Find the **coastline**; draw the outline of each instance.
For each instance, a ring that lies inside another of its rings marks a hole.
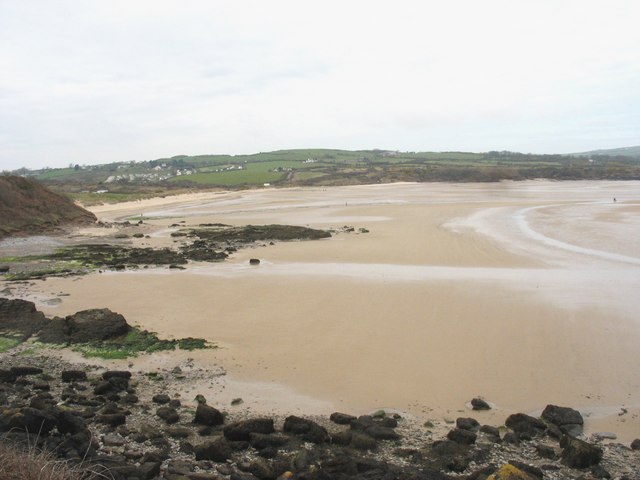
[[[291,396],[299,406],[308,398],[308,412],[331,405],[334,410],[371,411],[388,406],[425,420],[461,415],[470,399],[481,394],[498,406],[482,422],[500,421],[515,411],[535,412],[549,403],[567,405],[600,418],[586,418],[588,431],[614,431],[624,442],[638,437],[640,394],[634,382],[638,354],[634,346],[640,335],[635,317],[640,308],[633,294],[639,283],[628,263],[584,251],[607,252],[634,259],[640,256],[624,232],[634,228],[633,217],[640,203],[635,182],[529,182],[519,184],[423,185],[412,184],[196,194],[92,208],[100,219],[117,220],[143,214],[149,237],[131,242],[151,246],[172,245],[168,226],[182,218],[192,225],[212,220],[227,223],[290,223],[325,228],[351,224],[369,229],[369,234],[337,235],[326,241],[286,243],[240,251],[224,264],[190,267],[186,272],[133,272],[88,275],[80,278],[53,278],[24,287],[22,298],[41,300],[64,293],[57,305],[38,304],[47,315],[65,315],[85,308],[108,307],[125,315],[128,320],[165,336],[199,335],[224,346],[202,361],[222,364],[239,391],[255,391],[264,405],[276,405]],[[572,251],[523,234],[515,220],[523,211],[529,226],[549,238],[580,247]],[[612,209],[606,199],[615,196],[619,199],[614,217],[601,218]],[[257,270],[245,265],[252,255],[264,260]],[[97,235],[87,228],[76,233],[81,236]],[[580,219],[594,222],[589,230]]]

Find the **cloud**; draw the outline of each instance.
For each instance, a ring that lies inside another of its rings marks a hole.
[[[393,148],[411,150],[470,150],[509,149],[540,152],[575,151],[639,143],[640,71],[640,33],[634,24],[640,13],[640,4],[632,0],[598,1],[409,1],[388,2],[210,1],[49,2],[0,2],[0,156],[1,168],[146,159],[182,153],[246,153],[288,147]]]

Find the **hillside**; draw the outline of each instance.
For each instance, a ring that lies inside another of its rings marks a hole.
[[[579,156],[622,156],[636,158],[640,158],[640,146],[629,146],[631,147],[626,147],[607,149],[601,149],[578,153],[572,155]]]
[[[69,199],[51,191],[35,180],[14,176],[0,176],[0,238],[12,235],[41,233],[69,225],[89,224],[96,221],[96,217],[91,213],[76,205]]]

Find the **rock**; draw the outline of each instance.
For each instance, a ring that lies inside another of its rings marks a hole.
[[[547,428],[545,423],[538,419],[522,413],[511,414],[506,420],[505,425],[515,432],[521,437],[524,435],[533,437],[534,436],[542,434]]]
[[[398,440],[402,437],[392,429],[391,428],[378,425],[372,425],[364,429],[363,433],[377,440]]]
[[[601,461],[603,454],[603,450],[599,447],[569,436],[565,436],[561,441],[560,445],[563,449],[561,457],[561,462],[569,467],[581,469],[590,467],[596,465]]]
[[[75,434],[87,431],[86,423],[83,418],[76,413],[70,410],[60,410],[57,414],[57,428],[60,433],[65,434]]]
[[[593,438],[598,441],[607,440],[615,440],[617,439],[617,435],[615,433],[611,432],[597,432],[593,433]]]
[[[168,404],[171,400],[172,399],[168,396],[170,395],[163,394],[157,394],[152,397],[152,401],[155,403],[163,405]]]
[[[483,399],[479,397],[476,397],[471,400],[472,409],[475,410],[489,410],[492,408],[491,407],[488,402],[487,402]]]
[[[172,424],[177,423],[180,419],[178,412],[174,408],[166,406],[160,406],[156,411],[156,415],[162,419],[168,424]]]
[[[539,457],[549,459],[555,459],[556,455],[555,450],[551,447],[546,445],[540,444],[536,445],[535,444],[535,448],[539,456]]]
[[[351,432],[351,436],[349,444],[350,447],[360,450],[374,450],[377,448],[377,444],[376,439],[372,436],[365,434],[357,432]]]
[[[472,418],[465,418],[461,417],[456,419],[456,428],[476,432],[479,430],[480,425],[478,421]]]
[[[251,432],[252,433],[270,434],[275,432],[273,419],[269,418],[256,418],[230,424],[224,427],[223,432],[226,439],[233,441],[249,441]]]
[[[261,458],[257,458],[251,462],[247,471],[260,480],[271,480],[275,478],[275,474],[273,469],[266,460]]]
[[[349,425],[352,421],[356,420],[356,417],[351,415],[346,414],[337,412],[335,412],[330,415],[330,420],[335,423],[341,425]]]
[[[14,429],[31,433],[45,435],[49,433],[57,424],[56,418],[50,414],[33,408],[27,407],[14,410],[5,411],[0,417],[8,417],[7,426],[9,430]]]
[[[161,467],[161,462],[143,462],[138,468],[142,479],[146,480],[150,480],[156,478],[160,475]]]
[[[102,378],[107,381],[113,378],[120,378],[125,379],[128,381],[131,377],[132,376],[131,372],[127,371],[113,370],[109,370],[111,371],[107,371],[102,374]]]
[[[260,260],[256,258],[252,258],[249,260],[249,264],[252,265],[258,265],[260,264]]]
[[[206,441],[194,447],[196,460],[210,460],[218,462],[223,462],[230,458],[232,452],[231,448],[223,437],[220,437],[214,440]]]
[[[477,435],[471,431],[463,429],[458,428],[448,431],[447,438],[452,441],[464,445],[469,445],[474,444],[477,438]]]
[[[38,375],[43,373],[42,368],[29,366],[15,366],[10,368],[10,372],[17,377],[21,376]]]
[[[125,440],[120,435],[116,434],[105,434],[102,438],[104,445],[109,446],[122,446],[125,444]]]
[[[640,439],[635,439],[631,442],[630,447],[633,450],[640,450]]]
[[[318,444],[327,442],[329,440],[329,436],[326,430],[315,422],[292,415],[286,418],[283,427],[283,431],[299,436],[305,441],[306,441]]]
[[[574,436],[580,435],[582,433],[584,420],[582,416],[578,411],[571,408],[552,405],[547,405],[542,413],[541,418],[546,421],[559,427],[562,432]]]
[[[11,332],[12,336],[21,341],[25,340],[39,331],[40,331],[47,321],[43,313],[37,310],[34,303],[19,299],[14,299],[0,298],[0,330]]]
[[[176,426],[174,427],[169,427],[166,429],[166,433],[173,438],[187,438],[193,435],[193,431],[186,427]]]
[[[591,474],[597,479],[612,479],[611,475],[605,468],[600,465],[596,465],[591,468]]]
[[[112,339],[126,335],[130,328],[123,316],[108,309],[92,309],[78,312],[63,319],[56,317],[44,325],[38,336],[41,342],[62,344],[71,343],[87,343]]]
[[[483,433],[493,436],[500,437],[500,432],[498,428],[493,426],[487,425],[482,425],[479,430]]]
[[[289,442],[289,438],[285,436],[278,434],[273,434],[257,433],[253,432],[249,434],[249,441],[251,446],[259,450],[266,448],[278,448],[285,445]]]
[[[85,371],[79,370],[64,370],[61,374],[62,381],[67,383],[83,381],[87,381],[87,375]]]
[[[223,424],[224,418],[221,412],[213,407],[208,406],[204,403],[199,403],[196,410],[195,416],[193,422],[197,424],[208,426],[212,426],[219,425]]]
[[[124,413],[115,413],[113,414],[105,414],[97,415],[95,418],[96,423],[106,424],[112,426],[124,425],[126,422],[126,417]]]
[[[10,271],[10,266],[8,265],[3,264],[1,265],[0,266],[0,273],[6,273]]]

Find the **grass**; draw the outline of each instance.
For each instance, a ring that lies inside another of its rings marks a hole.
[[[21,343],[20,341],[14,338],[0,337],[0,353],[2,353],[12,349]]]
[[[87,480],[110,477],[93,473],[85,469],[80,465],[72,465],[65,461],[56,459],[52,453],[38,450],[33,447],[28,449],[20,448],[9,443],[4,439],[0,437],[0,480]]]

